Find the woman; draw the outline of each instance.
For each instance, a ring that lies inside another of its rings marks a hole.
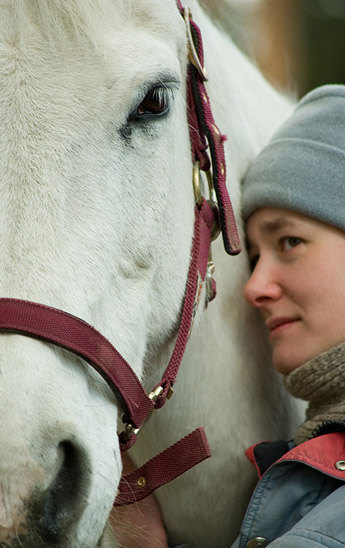
[[[267,546],[274,548],[339,548],[345,546],[345,86],[324,86],[309,93],[297,106],[294,113],[257,157],[243,183],[243,214],[246,225],[248,250],[253,272],[244,288],[244,298],[258,310],[266,325],[272,347],[273,366],[284,375],[284,385],[291,394],[309,402],[306,420],[298,429],[293,443],[280,442],[260,444],[246,452],[257,468],[261,479],[253,495],[243,522],[240,535],[232,548],[257,548]]]
[[[309,402],[306,419],[291,442],[280,441],[260,444],[248,450],[247,455],[257,468],[260,480],[254,492],[243,522],[240,535],[231,548],[340,548],[345,546],[345,86],[324,86],[311,92],[302,99],[289,119],[273,137],[254,162],[243,182],[243,214],[246,225],[248,250],[253,272],[244,288],[244,298],[258,310],[266,325],[272,348],[273,366],[283,374],[283,382],[290,393]],[[157,507],[153,520],[165,538],[156,546],[167,546],[163,525]],[[144,541],[133,546],[152,546]]]

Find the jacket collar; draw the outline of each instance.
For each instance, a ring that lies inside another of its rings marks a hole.
[[[260,479],[271,466],[289,462],[298,462],[319,470],[328,475],[345,481],[345,423],[340,423],[337,430],[322,434],[296,446],[291,442],[280,441],[272,442],[266,442],[252,446],[246,451],[246,455],[256,468]],[[325,429],[330,428],[332,425],[325,425]],[[335,422],[331,427],[336,428]]]

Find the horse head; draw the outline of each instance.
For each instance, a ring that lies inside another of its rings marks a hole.
[[[173,2],[145,1],[138,3],[75,0],[52,2],[23,0],[0,7],[1,86],[0,91],[0,156],[1,184],[0,245],[0,297],[24,299],[63,309],[88,321],[107,337],[141,377],[144,361],[162,351],[174,336],[185,289],[193,230],[194,199],[191,182],[191,162],[186,107],[186,40],[184,23]],[[0,543],[30,547],[51,546],[92,548],[98,543],[115,496],[122,470],[117,435],[117,419],[123,413],[119,401],[99,375],[83,360],[55,346],[15,334],[0,334],[0,407],[3,418],[0,428],[0,491]]]

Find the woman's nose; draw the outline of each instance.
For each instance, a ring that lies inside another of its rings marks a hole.
[[[259,260],[254,269],[249,279],[243,289],[243,295],[246,301],[251,305],[258,308],[263,307],[270,302],[278,299],[282,293],[282,289],[273,266],[269,264],[265,264]]]

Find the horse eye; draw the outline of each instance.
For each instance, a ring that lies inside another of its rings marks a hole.
[[[166,87],[161,86],[157,86],[150,89],[135,111],[132,112],[129,116],[128,121],[134,122],[132,121],[144,120],[152,118],[161,117],[165,115],[169,112],[170,105],[169,96],[169,92]]]

